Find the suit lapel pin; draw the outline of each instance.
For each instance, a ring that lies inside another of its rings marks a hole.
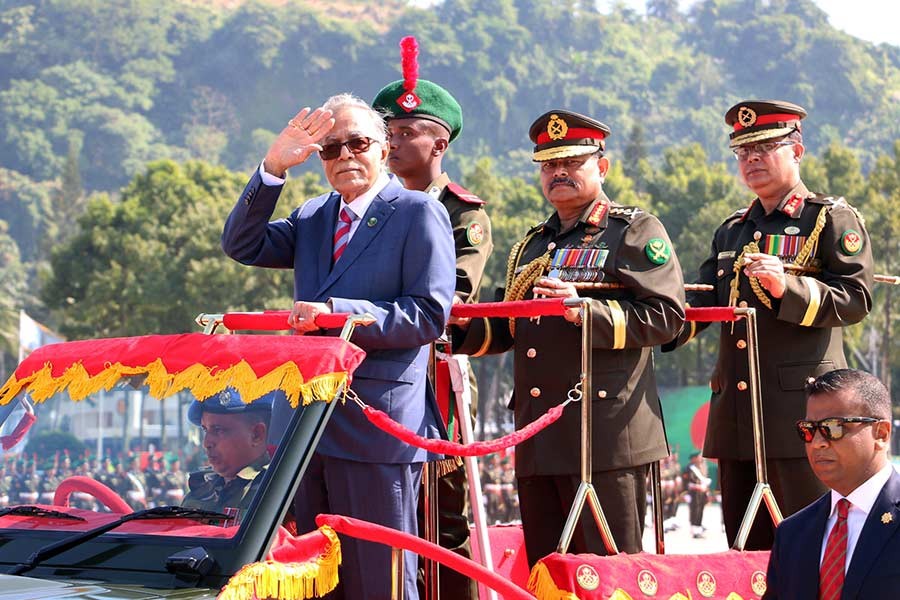
[[[378,221],[376,217],[370,217],[367,221],[367,226],[371,228],[375,226],[376,225]]]
[[[891,513],[889,512],[885,512],[881,517],[881,522],[884,524],[889,524],[893,521],[893,517]]]

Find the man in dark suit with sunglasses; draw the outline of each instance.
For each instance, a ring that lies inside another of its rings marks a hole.
[[[441,204],[423,192],[406,190],[384,170],[389,150],[383,118],[360,99],[344,94],[330,98],[320,109],[300,111],[275,140],[229,216],[221,240],[226,254],[247,265],[295,269],[294,304],[288,323],[300,334],[317,332],[316,315],[332,312],[374,315],[376,323],[356,330],[352,341],[366,351],[366,359],[355,371],[351,389],[367,404],[387,413],[393,420],[423,437],[440,439],[444,429],[426,379],[430,343],[442,333],[449,314],[455,284],[455,254],[448,214]],[[373,427],[353,402],[336,406],[299,488],[296,507],[299,532],[312,531],[317,513],[336,513],[356,517],[416,535],[416,506],[423,461],[437,458]],[[343,537],[341,576],[343,596],[349,600],[390,597],[390,548]],[[303,162],[318,151],[327,178],[335,191],[307,201],[287,218],[270,222],[287,169]],[[405,561],[405,597],[416,600],[416,559],[408,552]]]
[[[896,598],[900,592],[900,478],[888,458],[891,432],[891,400],[888,390],[876,377],[858,370],[842,369],[829,372],[809,382],[806,388],[808,400],[805,420],[797,421],[796,428],[805,445],[808,460],[816,476],[830,491],[811,505],[783,521],[777,530],[768,568],[766,599],[817,600],[881,599]]]

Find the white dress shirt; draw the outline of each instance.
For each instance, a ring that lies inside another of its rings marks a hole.
[[[847,518],[847,549],[844,569],[846,573],[861,532],[869,513],[882,489],[890,477],[893,469],[889,461],[888,464],[849,494],[846,498],[851,504]],[[831,511],[827,521],[820,556],[820,567],[824,558],[828,537],[837,520],[837,503],[844,497],[832,489],[831,494]]]

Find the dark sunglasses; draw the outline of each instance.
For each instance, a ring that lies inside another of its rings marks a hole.
[[[335,142],[324,145],[319,153],[320,157],[324,160],[332,160],[338,158],[341,154],[343,146],[346,146],[352,154],[359,154],[368,151],[372,143],[378,141],[367,137],[356,137],[343,142]]]
[[[826,440],[832,441],[839,440],[844,436],[844,424],[849,423],[876,423],[882,420],[870,417],[831,417],[817,421],[800,420],[796,422],[796,428],[799,436],[806,443],[811,443],[814,439],[816,430],[818,430]]]

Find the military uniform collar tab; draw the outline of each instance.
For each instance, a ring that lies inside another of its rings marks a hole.
[[[433,188],[438,188],[442,191],[451,181],[447,173],[443,172],[428,186],[428,190],[431,190]]]
[[[597,227],[605,227],[607,222],[608,215],[611,204],[612,204],[602,191],[599,196],[586,208],[579,219],[579,222],[583,222],[590,226]]]
[[[799,182],[785,197],[779,205],[777,210],[794,219],[800,218],[805,200],[811,196],[810,192],[802,182]]]
[[[265,454],[252,463],[243,468],[236,474],[236,478],[238,478],[249,481],[253,479],[268,466],[269,460],[268,454],[266,452]]]
[[[748,217],[754,210],[756,208],[760,206],[759,199],[755,198],[751,203],[744,211],[739,219],[739,223],[745,221]]]

